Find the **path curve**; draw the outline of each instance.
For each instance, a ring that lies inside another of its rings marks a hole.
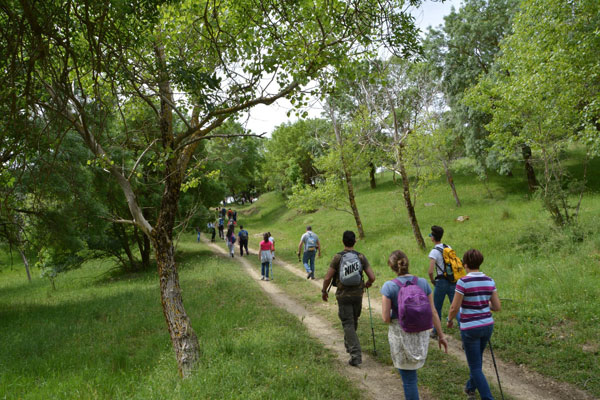
[[[344,346],[343,334],[333,327],[330,322],[313,314],[303,306],[291,298],[271,281],[262,281],[257,270],[246,257],[235,256],[234,260],[240,263],[246,273],[256,280],[261,289],[267,294],[275,305],[296,316],[307,328],[310,335],[318,340],[335,355],[339,363],[341,373],[355,383],[365,398],[376,400],[395,400],[404,398],[401,379],[393,367],[382,365],[367,354],[363,353],[361,366],[357,368],[348,365],[349,358]],[[228,257],[227,250],[215,243],[205,242],[216,252]],[[425,400],[434,399],[426,392],[420,389],[420,397]],[[289,265],[286,269],[293,268]]]

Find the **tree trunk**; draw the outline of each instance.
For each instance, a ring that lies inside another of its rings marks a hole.
[[[373,162],[371,162],[369,163],[370,171],[369,170],[370,178],[370,185],[371,189],[375,189],[376,187],[376,179],[375,174],[376,176],[376,170],[375,166]]]
[[[348,192],[348,195],[350,204],[356,224],[360,239],[364,239],[365,236],[362,223],[360,217],[358,209],[356,204],[351,175],[344,164],[344,170]]]
[[[537,182],[535,171],[532,165],[531,160],[532,153],[531,149],[527,144],[523,144],[521,147],[525,170],[527,178],[528,184],[528,188],[530,193],[534,193],[537,189],[539,185],[538,180]]]
[[[116,235],[119,239],[121,246],[125,253],[127,257],[130,266],[130,270],[134,271],[138,269],[136,263],[136,261],[131,250],[129,243],[129,238],[127,237],[127,233],[124,226],[121,224],[114,224],[114,230]]]
[[[448,165],[447,161],[444,159],[442,159],[442,163],[444,168],[447,179],[452,191],[457,207],[461,207],[461,203],[458,196],[453,179],[453,177]]]
[[[31,282],[31,276],[29,267],[29,263],[27,258],[20,246],[17,246],[20,254],[24,263],[24,264],[26,271],[27,277],[29,282]]]
[[[165,161],[165,187],[162,196],[160,210],[155,227],[149,234],[154,247],[160,283],[160,292],[163,311],[176,357],[180,374],[184,378],[189,377],[195,369],[200,357],[199,353],[199,343],[183,305],[181,290],[175,260],[175,251],[172,239],[183,177],[188,163],[199,142],[189,145],[179,154],[175,153],[175,137],[173,133],[173,114],[171,106],[173,102],[173,95],[170,85],[164,48],[161,43],[157,43],[155,47],[157,66],[160,72],[159,86],[160,98],[160,128],[162,145],[166,153],[170,152],[171,156]],[[197,120],[197,109],[193,109],[192,119]]]
[[[330,98],[330,115],[340,153],[340,159],[346,182],[349,201],[358,231],[360,239],[364,239],[365,235],[359,213],[356,203],[355,198],[352,181],[351,173],[348,168],[344,155],[344,145],[340,130],[337,122],[333,103]]]
[[[400,174],[402,179],[403,189],[403,195],[408,215],[413,231],[414,236],[419,247],[423,250],[425,250],[426,246],[420,230],[416,215],[413,204],[411,200],[410,191],[410,185],[403,161],[399,158],[398,165],[400,170]]]

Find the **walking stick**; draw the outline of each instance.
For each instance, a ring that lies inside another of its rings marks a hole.
[[[367,288],[368,301],[370,318],[370,322],[372,334],[373,346],[373,351],[375,356],[377,356],[376,346],[375,341],[374,331],[372,317],[370,300],[369,289]]]
[[[501,386],[500,380],[496,363],[493,351],[491,340],[489,342],[490,352],[492,357],[493,363],[495,370],[498,382],[499,388],[501,395],[502,399],[504,400],[504,398]]]

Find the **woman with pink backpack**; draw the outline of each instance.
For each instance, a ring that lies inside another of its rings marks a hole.
[[[428,350],[430,328],[435,327],[438,333],[438,344],[447,354],[447,342],[441,328],[441,324],[433,302],[433,296],[431,288],[425,279],[414,276],[409,273],[409,261],[405,253],[397,249],[389,255],[388,264],[398,277],[385,282],[381,289],[382,297],[382,320],[389,324],[388,337],[393,364],[398,370],[402,378],[404,391],[406,400],[418,400],[417,370],[424,365]]]

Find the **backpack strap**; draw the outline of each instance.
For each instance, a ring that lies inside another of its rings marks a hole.
[[[417,285],[418,279],[418,277],[416,276],[414,276],[411,282],[413,286],[414,285]]]
[[[443,268],[440,269],[439,265],[437,263],[437,259],[436,262],[436,268],[437,276],[435,277],[443,276],[445,268],[445,263],[443,257],[443,249],[444,248],[448,247],[446,245],[442,244],[443,248],[442,249],[438,248],[440,247],[435,246],[434,249],[440,252],[442,256],[442,258]]]

